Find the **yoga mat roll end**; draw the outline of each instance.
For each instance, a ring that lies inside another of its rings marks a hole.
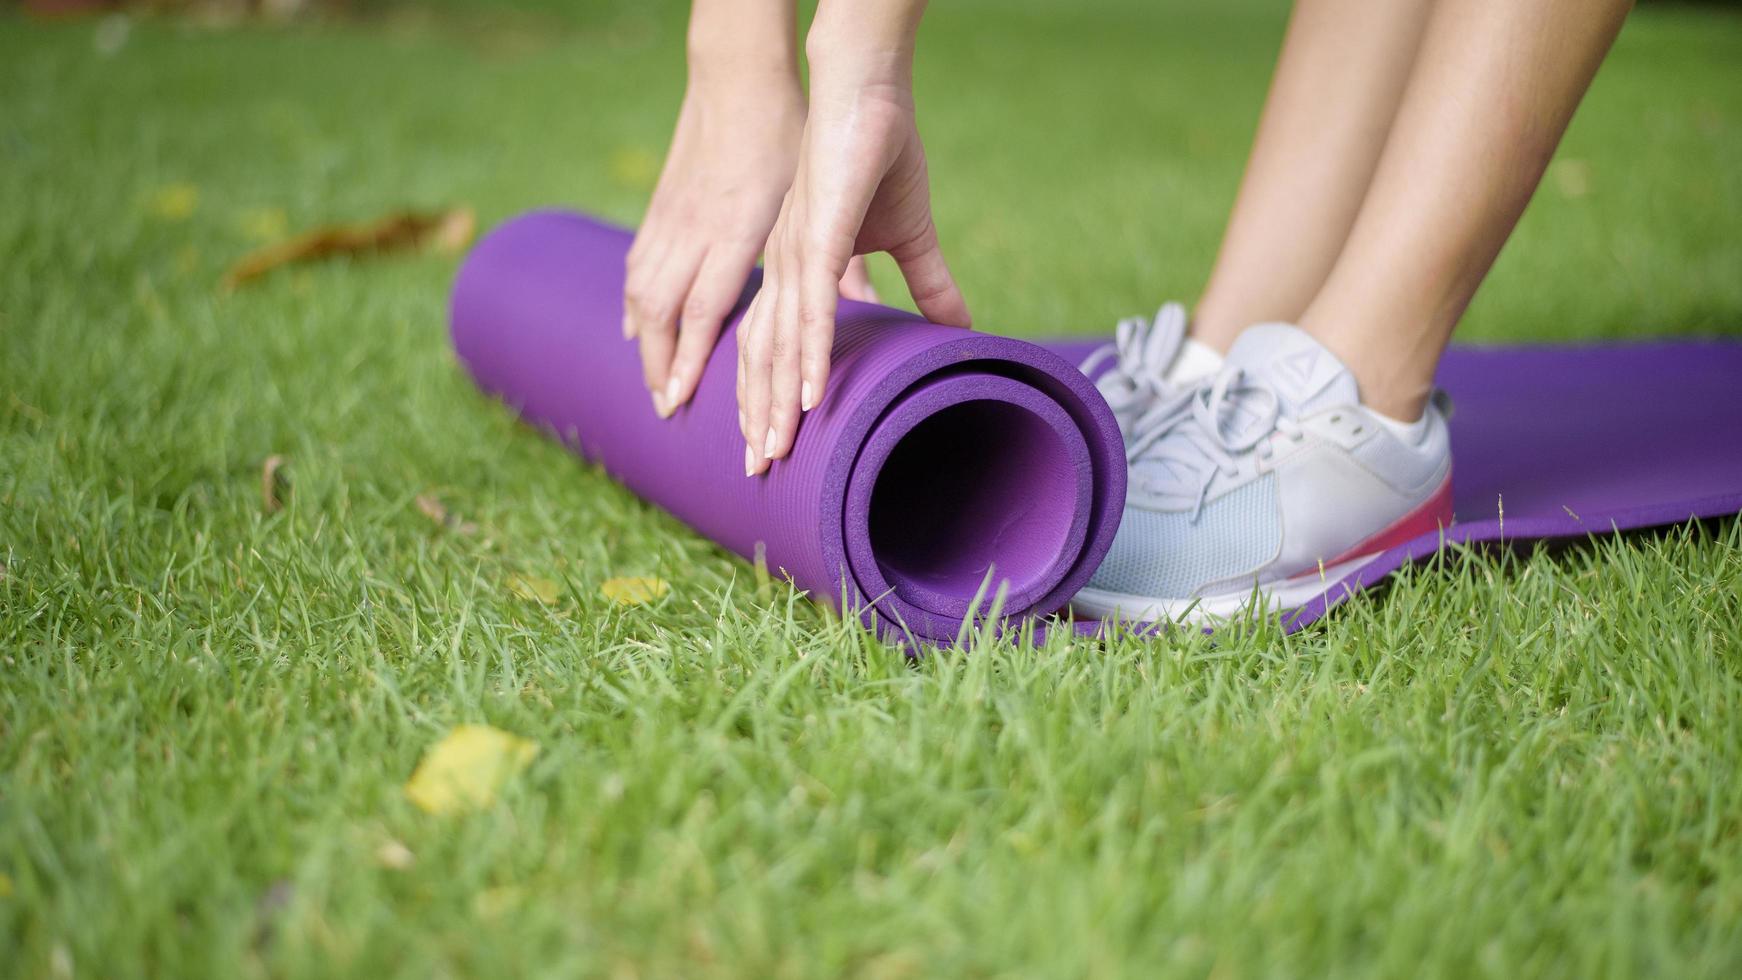
[[[792,454],[760,478],[745,478],[735,396],[735,329],[758,280],[752,278],[723,330],[692,402],[668,420],[656,417],[644,384],[637,346],[621,338],[622,288],[630,233],[577,214],[545,211],[512,220],[480,240],[458,274],[452,304],[452,339],[460,361],[483,389],[603,467],[613,478],[740,556],[764,555],[770,569],[893,636],[948,642],[968,620],[982,618],[1001,589],[1003,617],[1018,620],[1059,610],[1084,585],[1110,546],[1126,494],[1123,446],[1112,413],[1088,379],[1061,357],[1033,344],[928,323],[908,313],[856,302],[840,303],[829,387],[820,405],[804,416]]]

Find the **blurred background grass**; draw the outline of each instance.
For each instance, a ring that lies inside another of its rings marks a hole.
[[[11,30],[10,168],[20,184],[87,179],[45,151],[77,126],[87,153],[129,160],[125,176],[105,175],[97,195],[169,182],[196,182],[220,208],[268,203],[288,209],[294,226],[414,202],[476,202],[489,223],[519,209],[562,202],[632,224],[646,203],[681,91],[683,3],[626,0],[396,3],[359,0],[242,24],[210,14],[152,18],[111,56],[77,50],[90,21]],[[1022,334],[1103,330],[1116,317],[1196,295],[1208,270],[1266,84],[1286,10],[1278,3],[1161,4],[1108,0],[1061,10],[1054,3],[958,0],[930,12],[915,80],[944,241],[984,328]],[[1737,6],[1649,5],[1634,16],[1576,120],[1543,189],[1464,324],[1464,340],[1553,339],[1735,330],[1742,321],[1742,122],[1742,33]],[[91,207],[91,221],[112,220],[120,208]],[[890,296],[898,291],[884,266],[878,280]]]

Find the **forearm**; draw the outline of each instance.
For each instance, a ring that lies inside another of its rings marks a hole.
[[[916,34],[927,5],[927,0],[821,0],[805,42],[814,85],[836,78],[851,79],[854,83],[879,82],[910,84]]]
[[[693,0],[687,38],[687,51],[691,82],[766,77],[798,83],[796,0]]]

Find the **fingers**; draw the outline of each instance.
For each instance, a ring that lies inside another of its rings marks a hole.
[[[774,318],[773,311],[779,300],[779,285],[772,267],[765,276],[763,286],[752,307],[753,320],[747,320],[740,332],[740,349],[742,381],[740,394],[741,432],[745,440],[745,471],[747,476],[756,476],[767,468],[768,461],[761,447],[766,444],[772,351],[771,322]]]
[[[748,339],[757,321],[757,307],[762,295],[760,289],[750,303],[735,335],[736,349],[736,401],[738,405],[738,421],[740,434],[748,446],[750,429],[746,408],[747,402],[747,383]],[[747,465],[747,476],[750,471]]]
[[[682,308],[675,350],[661,396],[666,416],[688,402],[693,395],[726,318],[739,297],[756,259],[757,244],[748,242],[729,242],[710,249],[701,263]]]
[[[966,328],[971,326],[971,318],[964,299],[948,268],[940,249],[934,225],[928,221],[923,232],[905,244],[889,251],[897,263],[919,312],[927,319],[935,323]]]
[[[869,303],[876,303],[880,301],[869,276],[868,266],[863,256],[855,256],[849,262],[845,273],[839,282],[839,293],[842,298]]]
[[[797,323],[799,348],[799,402],[801,410],[808,412],[820,402],[827,385],[836,323],[835,317],[839,295],[838,290],[839,277],[835,275],[833,265],[822,261],[818,255],[806,269],[800,285],[799,310]]]
[[[744,332],[742,404],[747,448],[746,472],[752,475],[766,471],[772,461],[786,457],[793,448],[802,413],[819,403],[827,382],[839,283],[847,260],[832,258],[829,249],[803,243],[802,212],[796,220],[781,219],[770,239],[765,279]]]
[[[667,406],[664,397],[676,344],[678,313],[703,257],[699,252],[687,249],[661,248],[654,244],[626,269],[625,300],[626,333],[638,338],[644,378],[656,411],[668,417],[675,406]]]
[[[767,430],[759,447],[766,461],[783,458],[790,449],[799,423],[801,395],[800,360],[802,319],[815,314],[806,305],[803,289],[805,257],[789,252],[781,280],[774,317],[770,325]],[[831,294],[837,277],[831,276],[828,283]]]

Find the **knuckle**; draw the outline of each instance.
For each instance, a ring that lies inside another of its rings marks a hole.
[[[625,289],[625,304],[627,308],[639,315],[648,314],[652,299],[649,288],[645,280],[639,277],[633,277],[628,280]]]
[[[806,306],[800,308],[798,315],[799,328],[806,333],[814,333],[826,329],[830,318],[825,310],[821,306]]]
[[[717,305],[711,298],[691,296],[683,305],[681,316],[685,323],[696,322],[709,322],[718,320],[721,312]]]

